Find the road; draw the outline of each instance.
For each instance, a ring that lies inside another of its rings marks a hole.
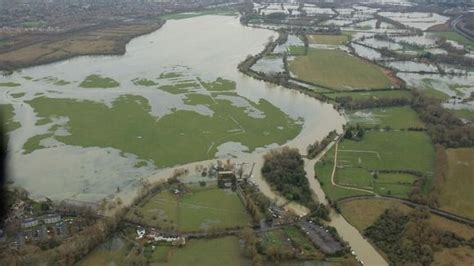
[[[452,20],[450,24],[451,28],[459,34],[469,39],[469,40],[473,40],[474,38],[460,29],[459,29],[457,25],[461,20],[463,15],[461,15],[459,16],[453,20]]]

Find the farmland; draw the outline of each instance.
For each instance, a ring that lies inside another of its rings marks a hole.
[[[311,44],[312,43],[320,44],[335,45],[341,45],[345,44],[350,40],[350,36],[345,34],[340,34],[342,35],[309,35],[308,38]]]
[[[338,97],[350,97],[354,100],[380,99],[381,98],[409,98],[410,96],[410,92],[406,90],[384,90],[382,91],[375,91],[353,92],[340,92],[324,93],[324,95],[332,99],[336,99]]]
[[[388,88],[394,86],[391,80],[387,77],[382,68],[356,57],[352,56],[341,50],[327,50],[310,48],[307,55],[303,56],[296,56],[294,60],[289,61],[289,70],[299,79],[336,90],[347,91],[355,89],[365,89]]]
[[[136,210],[128,214],[130,216],[138,216],[146,224],[168,229],[176,229],[180,231],[187,231],[204,230],[212,228],[226,228],[238,226],[246,226],[249,222],[249,218],[240,200],[235,193],[229,192],[213,187],[205,188],[191,187],[191,191],[186,193],[182,196],[176,195],[169,191],[164,191],[157,194]]]
[[[474,148],[462,148],[460,149],[447,149],[448,169],[446,179],[442,184],[443,188],[440,195],[440,203],[442,209],[467,217],[474,219],[474,195],[471,190],[474,186]]]

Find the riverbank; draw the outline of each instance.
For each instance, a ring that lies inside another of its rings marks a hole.
[[[118,24],[106,24],[89,26],[76,30],[58,34],[23,34],[7,38],[8,45],[3,45],[0,50],[0,71],[10,72],[22,68],[33,66],[41,65],[87,55],[123,55],[126,51],[125,47],[133,38],[153,32],[160,28],[165,24],[165,20],[157,19],[142,19]]]

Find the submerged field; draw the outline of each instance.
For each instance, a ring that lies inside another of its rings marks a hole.
[[[331,50],[309,48],[306,56],[296,56],[293,60],[289,61],[289,69],[297,78],[303,80],[335,90],[348,91],[355,89],[365,89],[390,88],[394,85],[391,80],[387,77],[382,68],[337,49]]]
[[[154,115],[149,101],[145,97],[134,95],[123,95],[114,100],[111,105],[88,100],[84,101],[69,99],[38,97],[28,101],[37,113],[42,125],[51,125],[48,132],[34,137],[27,141],[24,148],[27,153],[47,146],[43,140],[52,139],[68,145],[87,147],[110,147],[136,155],[143,160],[150,161],[158,167],[162,167],[213,158],[221,149],[220,145],[229,142],[236,142],[242,145],[241,150],[252,151],[256,148],[275,143],[282,144],[296,136],[301,129],[301,124],[287,115],[264,99],[255,103],[235,93],[235,82],[218,78],[214,81],[193,80],[184,82],[175,82],[170,85],[156,86],[152,83],[164,83],[159,81],[139,79],[133,81],[154,90],[161,90],[174,96],[184,103],[183,109],[171,109],[168,113],[161,116]],[[81,87],[92,88],[118,87],[118,83],[109,78],[92,75],[81,83]],[[57,121],[60,116],[68,119],[66,123]],[[66,130],[68,134],[57,133]]]
[[[153,197],[143,205],[128,214],[129,217],[139,217],[143,223],[152,226],[156,226],[160,228],[171,229],[182,231],[188,231],[205,230],[213,228],[226,228],[247,225],[250,221],[245,209],[237,195],[231,191],[227,191],[214,187],[204,188],[192,187],[191,191],[187,192],[183,195],[177,195],[170,191],[163,191]]]

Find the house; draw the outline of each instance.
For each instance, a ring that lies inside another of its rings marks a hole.
[[[24,219],[21,223],[21,228],[24,229],[33,227],[38,225],[39,223],[39,221],[35,218],[26,218],[28,219]]]
[[[57,223],[61,221],[61,216],[58,214],[47,214],[41,217],[44,223],[46,224],[50,224]]]
[[[231,188],[234,182],[236,182],[236,178],[234,172],[232,171],[218,171],[217,175],[217,179],[218,187],[221,188]]]

